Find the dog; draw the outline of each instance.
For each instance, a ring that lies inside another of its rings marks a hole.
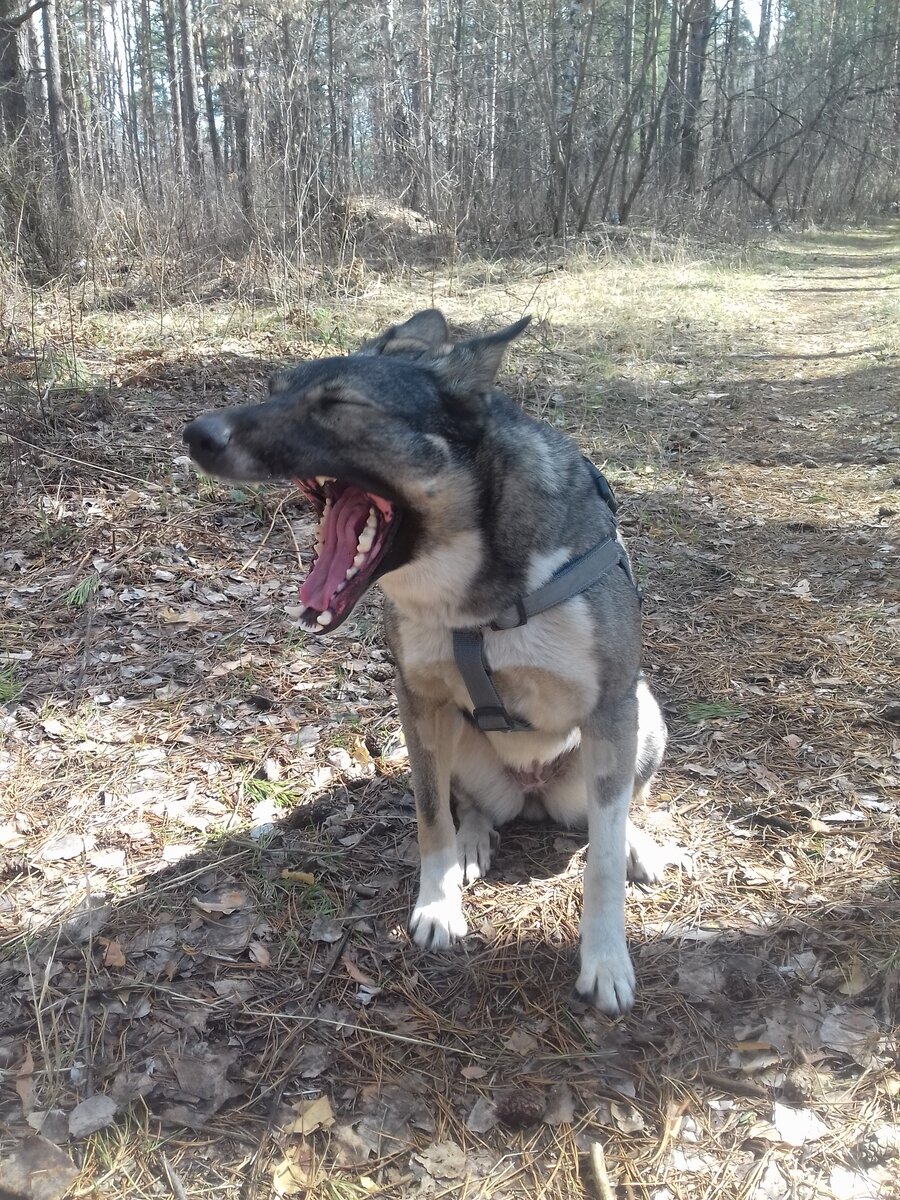
[[[564,433],[527,415],[494,385],[504,352],[528,325],[529,317],[493,334],[453,342],[444,315],[431,308],[388,330],[349,356],[319,359],[273,376],[266,402],[207,413],[187,424],[183,436],[193,459],[206,473],[235,482],[293,479],[320,515],[315,560],[300,590],[303,629],[316,636],[335,630],[376,580],[383,592],[386,635],[397,667],[397,693],[416,799],[421,883],[408,928],[419,947],[441,951],[467,933],[461,891],[489,869],[498,827],[518,816],[588,827],[577,993],[608,1015],[622,1014],[634,1003],[635,975],[625,940],[625,878],[652,884],[662,870],[660,851],[628,818],[629,801],[646,796],[662,758],[667,734],[661,711],[640,671],[640,602],[606,482]]]

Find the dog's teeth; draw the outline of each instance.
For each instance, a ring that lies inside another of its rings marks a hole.
[[[359,572],[358,566],[354,566],[346,570],[346,580],[348,581],[355,577]]]
[[[366,555],[371,549],[374,542],[374,531],[367,526],[360,535],[357,544],[357,550]]]
[[[377,515],[374,507],[370,507],[367,523],[365,528],[374,531],[377,526]]]
[[[301,629],[306,632],[313,633],[318,632],[318,628],[316,625],[306,621],[301,620],[299,623]]]
[[[333,619],[333,615],[330,610],[326,610],[319,614],[316,619],[318,626],[326,627],[332,623]]]
[[[317,483],[320,487],[324,487],[328,483],[334,481],[334,477],[330,477],[322,475],[315,477]]]
[[[366,552],[360,551],[355,555],[352,566],[358,570],[366,562]]]

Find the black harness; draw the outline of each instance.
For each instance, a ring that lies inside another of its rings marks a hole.
[[[463,710],[463,715],[482,732],[525,731],[533,729],[529,722],[508,713],[493,683],[492,674],[485,657],[484,630],[501,631],[524,626],[530,618],[582,593],[617,566],[622,569],[640,597],[625,550],[616,535],[605,538],[583,554],[560,567],[546,583],[524,597],[520,597],[486,626],[453,630],[453,651],[456,664],[463,678],[473,706],[472,713]],[[615,518],[617,503],[608,481],[591,461],[585,458],[600,496]]]

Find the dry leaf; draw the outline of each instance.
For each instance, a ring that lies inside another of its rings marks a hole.
[[[268,948],[262,943],[258,941],[251,941],[248,946],[248,952],[252,960],[259,965],[263,967],[269,967],[271,963],[271,954]]]
[[[575,1096],[568,1084],[560,1081],[552,1086],[548,1095],[547,1108],[543,1117],[544,1123],[553,1126],[568,1125],[574,1122],[574,1112]]]
[[[829,1128],[810,1109],[796,1109],[776,1102],[773,1106],[773,1114],[772,1123],[780,1139],[784,1144],[795,1147],[818,1140],[830,1132]]]
[[[201,911],[207,914],[218,914],[229,915],[249,904],[248,894],[242,888],[228,887],[205,893],[195,896],[192,901],[193,905]]]
[[[308,1135],[319,1129],[328,1129],[334,1124],[334,1116],[328,1096],[322,1095],[312,1100],[303,1101],[294,1106],[294,1111],[298,1114],[295,1120],[291,1123],[286,1132],[295,1134]]]
[[[473,1065],[461,1068],[460,1072],[461,1076],[467,1080],[475,1080],[483,1078],[487,1073],[485,1068]]]
[[[615,1124],[620,1131],[627,1134],[644,1132],[645,1126],[644,1118],[637,1108],[629,1104],[615,1101],[610,1104],[610,1110]]]
[[[538,1040],[530,1033],[523,1029],[517,1029],[510,1035],[504,1043],[504,1048],[520,1055],[525,1055],[534,1053],[538,1049],[539,1045]]]
[[[332,1059],[332,1051],[324,1045],[317,1043],[307,1043],[300,1052],[295,1063],[294,1070],[301,1078],[314,1078],[322,1074],[326,1070]]]
[[[313,941],[320,941],[328,943],[334,943],[340,941],[344,935],[344,929],[340,922],[332,918],[319,915],[315,917],[310,925],[309,938]]]
[[[113,939],[109,939],[101,938],[100,941],[105,947],[103,959],[104,965],[108,967],[124,967],[126,964],[126,956],[119,942]]]
[[[466,1121],[466,1128],[473,1132],[481,1134],[486,1132],[495,1126],[498,1122],[498,1117],[495,1106],[490,1100],[484,1097],[479,1097],[472,1108]]]
[[[819,1029],[819,1038],[823,1046],[845,1053],[861,1065],[868,1065],[879,1034],[879,1027],[871,1013],[861,1010],[847,1010],[836,1008],[826,1015]]]
[[[165,605],[159,610],[159,617],[163,622],[171,624],[179,624],[197,625],[207,620],[213,614],[193,609],[176,610]]]
[[[97,1094],[79,1103],[69,1115],[69,1132],[71,1137],[80,1137],[88,1135],[106,1127],[111,1124],[118,1110],[118,1105],[109,1095]]]
[[[53,839],[44,846],[40,852],[40,857],[48,862],[65,861],[82,856],[92,849],[96,842],[96,838],[91,835],[85,836],[73,834],[68,834]]]
[[[68,1155],[44,1137],[34,1136],[23,1140],[9,1157],[0,1161],[0,1178],[3,1188],[19,1200],[59,1200],[77,1178],[78,1172]]]
[[[837,990],[844,995],[855,996],[867,990],[870,981],[859,960],[855,960],[851,963],[848,977],[839,986]]]
[[[280,1197],[290,1197],[306,1191],[315,1183],[315,1173],[312,1167],[312,1156],[310,1148],[302,1143],[288,1148],[284,1159],[273,1168],[272,1179],[274,1193]]]
[[[26,1044],[25,1056],[16,1073],[16,1080],[15,1087],[21,1101],[23,1114],[27,1117],[34,1109],[36,1101],[33,1073],[34,1069],[34,1061],[30,1046]]]
[[[4,824],[0,826],[0,849],[9,850],[17,848],[21,846],[25,843],[26,839],[14,826],[8,824]]]
[[[376,987],[376,981],[359,968],[349,955],[344,954],[341,960],[344,967],[351,979],[360,984],[369,987]]]
[[[465,1153],[459,1145],[451,1140],[433,1144],[421,1152],[411,1157],[421,1164],[429,1175],[438,1180],[456,1180],[465,1178],[467,1167]]]

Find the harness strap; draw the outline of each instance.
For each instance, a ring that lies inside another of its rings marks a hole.
[[[486,661],[483,634],[480,628],[453,630],[453,647],[454,659],[466,685],[473,707],[472,713],[464,713],[482,732],[519,731],[532,729],[530,723],[510,715],[505,708],[493,683],[491,671]]]
[[[640,597],[625,549],[617,536],[609,536],[577,558],[562,566],[547,582],[500,613],[486,628],[499,631],[520,627],[532,617],[584,592],[617,565],[621,567]],[[456,664],[463,678],[473,705],[473,712],[463,711],[463,715],[482,732],[526,731],[532,728],[529,722],[508,713],[494,685],[490,668],[486,660],[483,628],[453,630],[453,651]],[[601,498],[610,510],[616,524],[616,501],[607,480],[591,461],[584,457]]]
[[[580,594],[615,566],[624,563],[624,550],[616,537],[607,537],[582,555],[563,566],[544,584],[506,609],[491,622],[489,628],[496,631],[518,627],[526,623],[529,618],[558,605],[568,599]]]

